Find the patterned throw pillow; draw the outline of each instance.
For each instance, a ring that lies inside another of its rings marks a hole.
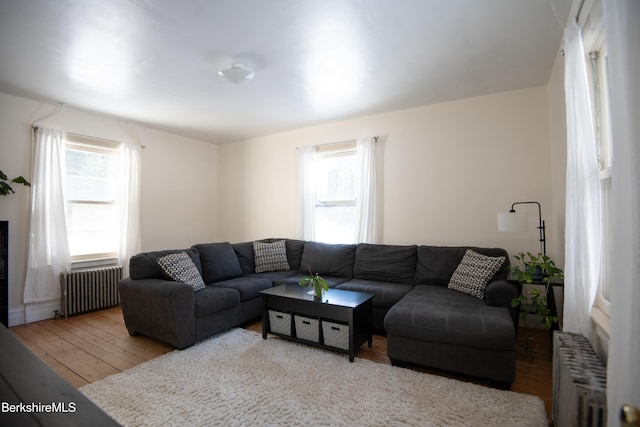
[[[483,299],[485,288],[490,279],[498,272],[505,261],[505,256],[495,257],[491,257],[480,254],[471,250],[467,250],[463,258],[451,277],[448,288]]]
[[[166,275],[173,280],[191,285],[195,291],[197,291],[205,288],[205,284],[195,264],[186,252],[177,253],[166,255],[157,259],[157,263]]]
[[[285,271],[290,270],[287,258],[285,240],[279,240],[271,243],[259,242],[253,242],[255,265],[255,272],[258,273],[276,271]]]

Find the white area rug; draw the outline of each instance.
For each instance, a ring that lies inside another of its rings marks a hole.
[[[489,388],[372,362],[358,358],[350,364],[346,355],[290,342],[271,336],[263,340],[260,334],[242,329],[235,329],[202,342],[187,350],[172,352],[123,372],[82,387],[81,391],[122,424],[129,426],[187,425],[261,426],[547,426],[543,402],[537,397]]]

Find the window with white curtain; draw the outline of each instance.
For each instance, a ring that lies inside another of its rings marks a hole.
[[[122,157],[122,144],[117,142],[71,134],[67,134],[65,149],[65,166],[64,189],[66,208],[68,241],[71,258],[73,263],[118,258],[120,236],[117,200],[120,186],[120,176]]]
[[[315,240],[330,243],[355,243],[357,222],[356,211],[356,141],[346,143],[332,144],[317,147],[314,166],[313,183],[315,190]]]
[[[597,146],[599,176],[601,195],[602,241],[600,276],[598,292],[596,296],[596,304],[605,314],[609,314],[610,285],[611,281],[611,244],[610,240],[611,232],[610,211],[612,159],[612,141],[610,123],[609,87],[608,76],[608,56],[602,9],[602,2],[594,1],[585,15],[582,31],[585,51],[585,60],[587,61],[590,80],[590,88]]]

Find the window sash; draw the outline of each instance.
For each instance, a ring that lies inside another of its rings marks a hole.
[[[321,241],[325,241],[329,243],[350,243],[355,237],[355,230],[349,230],[349,219],[345,223],[345,218],[340,216],[350,211],[355,212],[357,201],[355,198],[346,198],[326,200],[318,197],[320,191],[316,191],[315,210],[316,208],[316,238]],[[352,157],[355,162],[356,154],[356,141],[348,141],[344,142],[321,145],[316,148],[316,166],[322,167],[322,160],[334,159],[342,157]],[[329,222],[325,224],[321,224],[321,218],[325,218]],[[340,196],[339,192],[328,192],[333,194]]]
[[[65,149],[69,151],[98,154],[104,156],[110,156],[119,157],[122,152],[122,145],[120,142],[91,137],[72,133],[67,133]],[[117,207],[117,203],[113,194],[106,200],[103,198],[92,199],[88,194],[82,194],[83,199],[69,199],[65,200],[70,216],[74,205],[78,207],[83,206],[113,206]],[[80,253],[72,254],[71,261],[76,265],[80,263],[117,259],[119,255],[117,251],[103,251],[92,253]],[[97,178],[93,177],[79,175],[69,174],[69,169],[66,170],[67,176],[76,179],[89,181],[94,180],[107,182],[107,184],[117,186],[118,175],[114,173],[105,178],[101,177]],[[69,224],[68,229],[70,243],[70,247],[78,248],[83,246],[81,241],[75,241],[74,234],[79,231],[73,228],[73,224]],[[112,237],[114,235],[109,233],[109,229],[114,230],[110,226],[103,229],[95,229],[96,232],[105,232]]]
[[[318,207],[356,207],[357,199],[352,199],[354,200],[344,200],[322,201],[317,200],[315,206]]]

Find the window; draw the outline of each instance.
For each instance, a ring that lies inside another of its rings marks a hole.
[[[590,88],[596,137],[601,197],[602,237],[602,254],[599,287],[596,299],[596,304],[605,314],[609,315],[609,308],[611,273],[610,265],[611,261],[611,233],[610,210],[612,153],[612,139],[611,135],[608,78],[608,58],[601,2],[593,2],[593,4],[584,23],[583,32],[585,52],[591,83]]]
[[[67,134],[65,149],[65,161],[66,173],[64,181],[68,237],[72,262],[118,258],[119,228],[117,198],[118,194],[121,156],[121,143],[97,139],[71,134]]]
[[[315,232],[316,240],[328,243],[354,243],[357,220],[356,213],[356,146],[355,142],[326,145],[318,147],[315,158],[313,183],[315,188]]]
[[[300,180],[299,185],[299,208],[298,235],[300,239],[321,241],[328,243],[376,243],[378,226],[377,203],[377,180],[376,137],[367,137],[350,142],[327,144],[319,146],[304,146],[298,148]]]

